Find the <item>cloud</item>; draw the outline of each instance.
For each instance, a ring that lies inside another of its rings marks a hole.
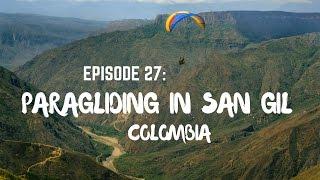
[[[261,2],[265,2],[265,0],[121,0],[119,1],[135,2],[146,3],[165,4],[188,4],[207,3],[224,3],[241,2],[241,1],[245,3],[248,2],[257,2],[257,3]],[[116,2],[120,0],[17,0],[15,1],[26,2],[37,2],[52,1],[50,2],[57,1],[76,2],[112,2],[112,1]],[[312,3],[312,0],[272,0],[269,2],[278,4],[295,3]]]
[[[257,2],[255,3],[263,2],[267,2],[264,0],[134,0],[132,1],[141,2],[153,3],[164,4],[184,4],[203,3],[223,3],[242,2],[246,3],[247,2]],[[298,3],[312,3],[312,0],[272,0],[269,2],[277,4]],[[84,1],[86,0],[82,0]]]
[[[211,0],[212,1],[208,0],[210,1],[206,0],[135,0],[138,2],[156,3],[159,4],[171,4],[186,3],[191,3],[189,4],[196,3],[207,3],[214,2],[214,0],[213,1]]]
[[[219,4],[228,3],[259,3],[257,4],[262,3],[268,2],[264,0],[17,0],[15,1],[30,2],[46,2],[44,1],[51,2],[57,1],[62,2],[60,1],[79,3],[83,3],[90,2],[88,3],[111,2],[115,2],[113,3],[122,2],[135,2],[142,3],[163,4],[194,4],[215,3],[221,3]],[[312,4],[313,0],[270,0],[269,3],[274,4],[282,5],[283,4],[293,3]]]
[[[280,3],[284,4],[291,3],[308,3],[309,4],[313,2],[312,0],[272,0],[272,2]]]

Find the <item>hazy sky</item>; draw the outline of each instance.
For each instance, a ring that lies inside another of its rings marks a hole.
[[[214,11],[239,10],[276,10],[302,12],[320,12],[320,0],[0,0],[0,12],[15,13],[28,13],[66,17],[74,17],[87,19],[104,20],[129,19],[132,18],[145,18],[152,19],[158,14],[169,13],[178,10],[188,10],[193,12]]]

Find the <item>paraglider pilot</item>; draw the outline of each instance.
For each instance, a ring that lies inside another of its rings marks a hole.
[[[179,61],[179,65],[181,65],[185,64],[185,58],[184,57],[180,57]]]

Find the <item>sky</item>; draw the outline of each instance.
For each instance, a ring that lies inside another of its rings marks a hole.
[[[73,17],[85,19],[109,21],[109,20],[130,19],[154,19],[159,14],[170,13],[179,10],[186,10],[197,13],[199,12],[214,11],[246,10],[251,10],[268,11],[273,10],[277,11],[306,12],[320,12],[320,0],[0,0],[0,12],[11,13],[25,13],[46,15],[64,17]]]

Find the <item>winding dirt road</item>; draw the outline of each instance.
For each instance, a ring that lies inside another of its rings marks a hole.
[[[114,165],[114,160],[124,154],[125,154],[124,148],[121,145],[117,139],[113,137],[96,135],[97,134],[92,133],[88,127],[83,127],[79,126],[83,131],[84,132],[91,137],[96,141],[109,146],[112,146],[114,149],[110,157],[106,158],[106,160],[102,162],[102,165],[107,168],[115,172],[115,173],[119,173],[115,166]],[[130,179],[137,180],[142,180],[144,179],[134,177],[120,173],[121,174]]]
[[[90,128],[86,127],[80,127],[82,130],[96,141],[103,144],[110,146],[112,146],[114,149],[110,157],[109,157],[104,161],[102,162],[105,167],[117,173],[118,173],[118,170],[115,168],[114,163],[114,159],[118,158],[119,157],[125,153],[122,146],[119,144],[118,139],[106,136],[100,136],[95,134],[90,131]]]
[[[32,165],[27,169],[27,173],[30,172],[31,169],[37,166],[41,166],[45,165],[48,161],[54,161],[52,160],[60,158],[62,154],[62,149],[60,148],[55,149],[57,150],[53,150],[51,154],[52,156],[45,159],[45,160]]]
[[[56,160],[54,159],[59,159],[62,155],[63,152],[61,148],[45,144],[39,143],[31,143],[22,141],[12,140],[3,140],[4,142],[19,143],[23,143],[27,144],[36,145],[40,147],[45,147],[53,149],[50,156],[46,158],[42,161],[36,163],[28,167],[26,173],[30,172],[32,168],[39,166],[44,166],[47,162],[52,161]],[[21,175],[20,176],[20,177],[25,178],[25,174]]]

